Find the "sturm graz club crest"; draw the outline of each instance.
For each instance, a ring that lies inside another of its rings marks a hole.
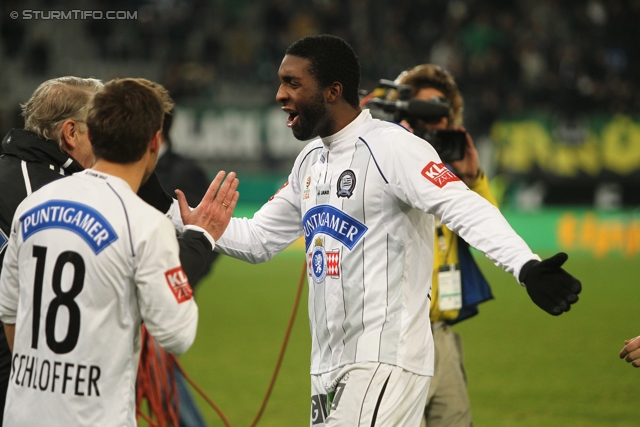
[[[309,266],[310,274],[314,282],[319,284],[323,282],[327,274],[327,255],[323,245],[323,239],[319,237],[314,240],[314,245],[309,253]]]
[[[350,198],[352,195],[355,188],[356,183],[356,179],[355,174],[352,170],[345,170],[339,177],[337,184],[337,196]]]
[[[319,237],[314,240],[314,245],[308,253],[308,275],[317,283],[321,283],[327,276],[336,279],[340,279],[340,249],[335,249],[328,252],[324,247],[324,243],[322,238]]]

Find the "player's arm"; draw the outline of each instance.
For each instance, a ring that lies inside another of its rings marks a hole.
[[[192,209],[188,205],[185,195],[181,190],[176,190],[177,198],[180,212],[180,216],[185,226],[193,225],[204,229],[216,241],[221,237],[228,225],[236,205],[239,198],[239,194],[236,190],[239,182],[234,172],[230,172],[225,180],[225,171],[219,171],[198,206]]]
[[[142,239],[136,249],[137,259],[135,279],[138,302],[142,319],[148,331],[164,349],[175,354],[184,353],[194,341],[197,327],[198,312],[187,277],[181,267],[178,255],[178,245],[174,231],[168,221],[164,220],[155,229]]]
[[[176,229],[180,233],[178,240],[180,251],[180,261],[191,283],[198,283],[204,275],[208,274],[208,268],[217,254],[213,250],[221,226],[225,226],[224,221],[219,219],[221,213],[224,217],[228,211],[228,219],[233,212],[238,195],[236,190],[239,181],[234,177],[229,177],[221,187],[220,185],[225,174],[220,172],[213,181],[199,206],[189,212],[183,220],[178,201],[169,196],[161,186],[156,174],[154,172],[144,185],[140,189],[137,195],[160,211],[169,215]],[[226,198],[233,203],[233,207],[227,202],[228,207],[223,211],[222,201]],[[221,194],[224,189],[226,194]],[[221,190],[218,194],[217,189]]]
[[[225,232],[216,243],[216,251],[251,263],[267,262],[298,239],[302,234],[299,180],[298,174],[303,161],[308,160],[308,154],[315,149],[312,142],[300,153],[293,166],[292,171],[284,185],[271,197],[251,219],[243,218],[232,218]]]
[[[444,166],[434,149],[415,137],[400,134],[399,143],[404,145],[405,150],[397,150],[403,153],[411,153],[410,157],[390,153],[389,159],[393,164],[391,179],[392,183],[390,188],[394,190],[397,196],[413,207],[438,216],[446,226],[474,247],[484,253],[496,264],[515,276],[520,283],[524,284],[531,299],[541,308],[551,314],[558,315],[570,309],[570,305],[576,302],[581,288],[580,282],[560,267],[567,259],[566,254],[559,254],[541,262],[539,257],[533,253],[524,241],[512,228],[497,208],[479,195],[469,190],[467,186]]]
[[[172,215],[174,226],[180,222],[184,223],[184,230],[178,238],[180,249],[180,261],[191,283],[198,283],[203,276],[207,274],[213,261],[218,254],[213,251],[216,242],[227,227],[236,206],[239,196],[237,189],[239,182],[234,172],[230,172],[225,178],[225,171],[220,171],[211,183],[201,201],[194,209],[190,208],[182,191],[176,189],[177,203],[173,202],[173,209],[179,211],[179,220]]]
[[[177,201],[167,194],[161,186],[154,172],[137,193],[146,202],[169,217],[177,230],[181,233],[186,226],[194,226],[206,232],[213,240],[217,240],[224,231],[233,212],[239,197],[237,190],[239,182],[234,171],[227,174],[220,170],[209,186],[200,203],[194,208],[189,207],[184,194],[181,190],[176,190]]]
[[[470,189],[488,201],[493,205],[499,208],[498,204],[491,190],[488,177],[485,174],[481,169],[479,169],[477,179],[472,182],[468,185]]]
[[[292,173],[288,180],[274,196],[269,199],[251,219],[243,218],[233,218],[225,232],[216,243],[216,251],[252,263],[266,262],[288,247],[302,235],[302,231],[299,196],[296,179]]]

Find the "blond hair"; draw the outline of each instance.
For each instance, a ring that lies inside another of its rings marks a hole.
[[[85,122],[89,102],[94,93],[101,89],[103,85],[100,80],[92,78],[82,78],[70,76],[66,76],[46,81],[39,86],[28,101],[21,105],[23,116],[25,120],[25,130],[36,133],[40,138],[54,140],[61,146],[61,128],[64,121],[71,119],[80,122]]]
[[[422,64],[401,73],[395,81],[396,84],[403,84],[411,86],[411,97],[415,97],[421,89],[432,88],[441,91],[450,104],[449,118],[449,126],[463,126],[463,99],[455,82],[451,74],[439,66],[431,64]]]

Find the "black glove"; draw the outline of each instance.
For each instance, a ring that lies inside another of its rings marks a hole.
[[[562,252],[542,261],[532,260],[527,262],[522,268],[519,276],[520,282],[525,284],[528,293],[533,302],[548,313],[556,316],[570,310],[570,305],[578,301],[578,295],[581,290],[581,282],[561,268],[561,267],[568,258],[567,254]]]

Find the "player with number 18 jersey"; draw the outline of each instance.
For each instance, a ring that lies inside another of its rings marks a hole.
[[[50,183],[23,201],[16,212],[0,279],[0,321],[16,325],[11,373],[4,422],[7,426],[32,426],[34,411],[44,426],[135,426],[135,380],[140,349],[140,333],[142,322],[161,346],[177,355],[186,351],[195,338],[198,314],[190,286],[180,264],[175,230],[169,220],[138,197],[123,179],[89,170],[70,177]]]

